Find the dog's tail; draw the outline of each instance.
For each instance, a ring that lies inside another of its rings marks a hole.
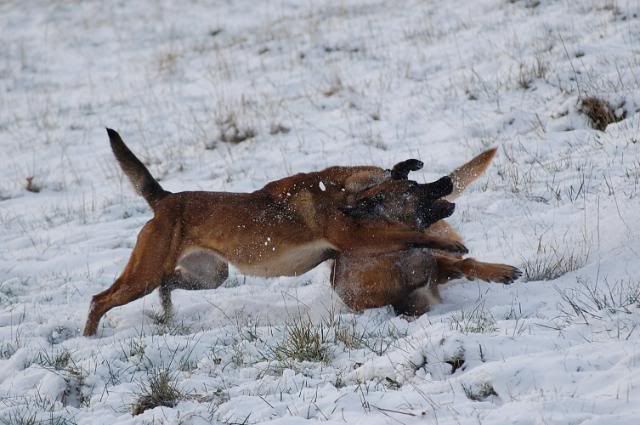
[[[156,181],[144,165],[131,151],[125,144],[117,132],[109,128],[106,128],[109,137],[112,150],[120,166],[131,182],[136,192],[145,199],[151,208],[155,210],[157,203],[170,193],[162,188],[160,184]]]
[[[485,172],[495,155],[498,148],[492,148],[480,154],[468,162],[454,170],[449,176],[453,183],[453,190],[451,194],[445,197],[446,200],[451,201],[455,199],[474,181]]]

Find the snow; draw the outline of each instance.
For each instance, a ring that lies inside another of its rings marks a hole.
[[[640,55],[640,4],[632,1],[588,0],[578,2],[538,0],[296,2],[198,1],[182,2],[5,2],[0,5],[0,148],[0,423],[17,423],[16,415],[33,413],[43,420],[56,417],[78,424],[334,423],[543,424],[636,424],[640,409],[640,260]],[[225,286],[207,291],[174,291],[175,321],[157,325],[147,312],[161,310],[156,294],[108,312],[95,339],[80,336],[91,296],[107,288],[124,267],[140,228],[152,214],[123,177],[109,149],[104,126],[115,127],[167,190],[253,191],[272,179],[334,165],[390,165],[410,157],[423,160],[426,168],[411,175],[422,182],[435,180],[490,146],[500,147],[493,165],[459,200],[451,221],[476,259],[511,264],[530,271],[558,263],[565,265],[551,280],[523,279],[511,285],[456,280],[442,287],[443,303],[417,319],[395,317],[387,307],[357,314],[347,310],[330,290],[328,263],[300,277],[269,279],[242,276],[233,270]],[[130,410],[151,370],[169,369],[185,396],[175,407],[158,407],[133,417]],[[300,361],[275,355],[296,320],[309,321],[324,335],[329,361]],[[592,129],[578,102],[589,95],[606,100],[622,120],[601,131]]]

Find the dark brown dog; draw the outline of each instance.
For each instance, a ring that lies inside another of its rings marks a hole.
[[[401,251],[375,253],[365,256],[352,252],[342,252],[336,258],[331,278],[333,288],[345,304],[356,311],[388,305],[392,305],[398,313],[418,315],[428,311],[430,305],[441,302],[438,286],[452,279],[463,277],[510,284],[522,274],[518,269],[509,265],[479,262],[473,259],[437,250],[415,248]],[[492,149],[479,155],[450,174],[454,189],[447,199],[451,200],[459,196],[464,189],[484,172],[494,157],[496,150]],[[448,224],[443,220],[435,223],[423,230],[424,234],[448,240],[463,242],[461,236]],[[394,217],[401,219],[396,213]]]
[[[411,160],[398,164],[391,172],[375,167],[332,167],[319,172],[299,174],[273,182],[252,193],[202,192],[188,192],[172,193],[165,191],[113,130],[107,129],[114,155],[139,194],[145,198],[155,215],[141,230],[127,266],[111,287],[93,297],[84,331],[85,336],[95,335],[101,316],[114,307],[123,305],[150,293],[159,286],[164,305],[170,307],[170,289],[197,287],[206,275],[209,287],[219,286],[227,276],[227,263],[231,263],[245,274],[268,277],[299,275],[341,252],[364,256],[419,247],[426,247],[460,253],[468,252],[462,243],[415,230],[413,226],[376,214],[375,210],[393,206],[394,213],[411,218],[424,227],[453,213],[453,204],[436,198],[450,193],[453,188],[450,180],[445,178],[433,184],[421,185],[405,179],[408,172],[421,166],[420,161]],[[389,204],[383,195],[390,193],[407,200],[405,204],[395,201]]]

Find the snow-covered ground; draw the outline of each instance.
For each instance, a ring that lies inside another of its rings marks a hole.
[[[640,191],[640,3],[630,0],[272,1],[25,1],[1,2],[0,8],[0,424],[159,424],[344,422],[348,423],[521,424],[638,424],[640,409]],[[160,311],[156,294],[107,313],[95,339],[79,336],[91,296],[109,286],[124,266],[140,227],[152,214],[123,177],[109,150],[104,126],[116,128],[168,190],[252,191],[272,179],[337,164],[389,165],[412,156],[428,164],[414,178],[432,181],[491,145],[500,147],[493,167],[460,199],[452,220],[475,258],[517,265],[529,276],[509,286],[456,280],[442,288],[444,303],[416,320],[395,316],[385,308],[354,314],[341,305],[329,287],[327,264],[297,278],[263,279],[233,274],[224,288],[198,292],[174,291],[175,322],[159,324],[149,312]],[[168,375],[180,391],[176,407],[158,407],[133,417],[131,412],[152,379]],[[591,95],[608,102],[619,121],[600,131],[591,128],[580,104]],[[305,362],[296,359],[296,335],[306,345],[318,344]],[[237,145],[220,139],[254,135]]]

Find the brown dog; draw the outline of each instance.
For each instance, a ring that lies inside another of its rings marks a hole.
[[[188,192],[172,193],[165,191],[113,130],[107,129],[114,155],[140,195],[144,197],[153,210],[154,216],[141,230],[127,266],[111,287],[93,297],[84,331],[84,336],[95,335],[101,316],[114,307],[123,305],[148,294],[159,287],[165,307],[170,307],[170,293],[173,288],[198,287],[205,276],[209,287],[219,286],[227,276],[227,263],[231,263],[245,274],[268,277],[299,275],[342,252],[361,256],[420,247],[425,247],[460,253],[468,252],[462,243],[415,230],[416,226],[403,223],[378,214],[374,210],[393,210],[394,214],[410,217],[412,222],[424,227],[453,213],[453,203],[436,199],[453,191],[451,179],[444,178],[432,184],[422,185],[406,180],[408,172],[422,167],[419,161],[411,160],[398,164],[391,172],[375,167],[332,167],[319,172],[299,174],[273,182],[252,193],[202,192]]]
[[[428,311],[430,305],[441,302],[438,286],[452,279],[463,277],[510,284],[522,274],[517,268],[503,264],[483,263],[470,258],[463,259],[461,255],[455,255],[437,250],[415,248],[402,251],[376,253],[364,256],[354,252],[344,252],[337,255],[332,272],[332,286],[345,304],[356,311],[388,305],[392,305],[398,313],[418,315]],[[463,190],[486,170],[495,155],[496,149],[491,149],[479,155],[450,174],[454,189],[447,199],[451,200],[460,195]],[[424,234],[445,239],[463,242],[459,234],[442,219],[424,230]]]

